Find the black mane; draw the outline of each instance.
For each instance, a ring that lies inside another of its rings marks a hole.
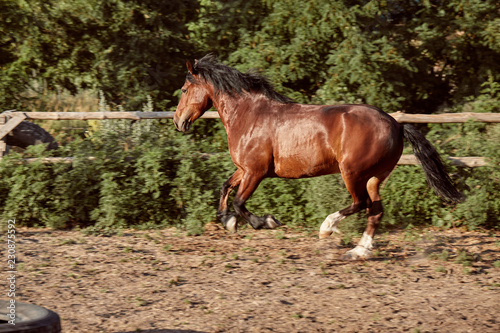
[[[209,54],[197,61],[193,67],[193,74],[199,74],[203,80],[210,82],[214,87],[216,93],[223,92],[232,96],[235,93],[240,94],[244,91],[258,93],[262,93],[268,98],[283,103],[294,103],[293,100],[275,91],[271,83],[264,77],[253,72],[249,72],[244,74],[235,69],[220,63],[216,56]],[[188,73],[187,79],[194,83],[194,77]]]

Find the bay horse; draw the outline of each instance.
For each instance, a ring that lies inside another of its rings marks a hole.
[[[375,233],[383,214],[379,186],[389,175],[396,165],[403,151],[403,137],[409,141],[425,172],[428,184],[442,197],[452,202],[462,201],[463,197],[456,189],[446,171],[439,155],[429,141],[413,126],[399,123],[389,115],[373,106],[352,104],[338,105],[310,105],[294,103],[291,99],[276,92],[267,79],[253,72],[244,74],[235,69],[218,62],[215,56],[207,55],[193,64],[186,62],[188,71],[180,100],[173,119],[176,128],[183,132],[188,131],[192,123],[213,106],[217,110],[227,133],[229,152],[237,170],[222,186],[217,216],[228,231],[237,232],[237,215],[247,222],[255,229],[271,229],[280,226],[280,222],[272,215],[259,217],[246,210],[245,203],[265,177],[301,178],[340,173],[353,201],[351,205],[326,217],[320,228],[319,237],[324,238],[338,231],[337,226],[340,220],[365,208],[368,214],[368,224],[357,246],[344,255],[344,259],[360,259],[370,257]],[[228,206],[229,193],[238,186],[233,205],[235,212],[231,212]]]

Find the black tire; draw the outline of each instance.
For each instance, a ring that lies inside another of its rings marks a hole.
[[[0,332],[36,333],[57,333],[61,332],[61,328],[60,319],[57,313],[36,305],[25,303],[15,301],[15,325],[9,324],[8,321],[11,320],[8,316],[10,313],[8,306],[10,306],[10,301],[0,300]]]
[[[6,144],[10,146],[14,146],[23,148],[27,148],[28,146],[37,144],[48,143],[47,150],[52,150],[58,148],[58,144],[54,139],[49,133],[39,126],[35,124],[28,121],[23,121],[17,126],[12,130],[9,134],[5,136],[5,140]]]

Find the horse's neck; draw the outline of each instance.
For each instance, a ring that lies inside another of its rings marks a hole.
[[[236,95],[232,96],[225,94],[218,96],[218,98],[213,100],[214,106],[217,110],[227,132],[232,127],[234,122],[237,121],[239,123],[246,120],[251,114],[255,107],[255,96],[248,94]]]
[[[232,96],[225,94],[220,94],[217,98],[213,100],[214,106],[217,110],[225,128],[227,132],[230,127],[231,127],[234,120],[238,117],[239,112],[239,107],[244,97],[236,95]]]

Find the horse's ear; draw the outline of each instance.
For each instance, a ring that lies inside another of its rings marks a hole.
[[[190,73],[193,75],[193,67],[190,61],[188,61],[190,60],[186,61],[186,65],[189,72]]]

